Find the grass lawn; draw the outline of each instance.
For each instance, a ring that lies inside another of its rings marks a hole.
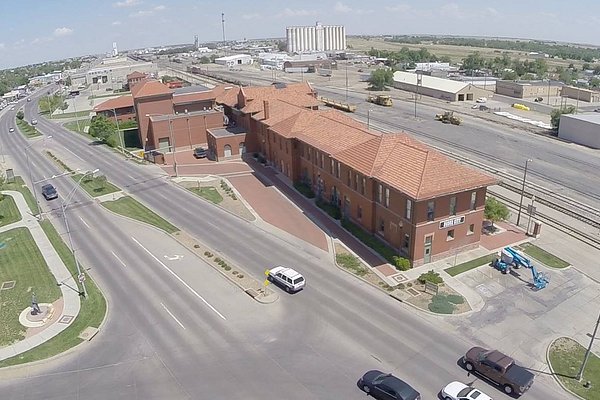
[[[121,191],[121,189],[107,181],[105,178],[97,177],[92,177],[90,174],[81,181],[80,186],[89,194],[93,197],[97,197],[103,195]],[[76,174],[71,176],[75,182],[79,182],[83,174]]]
[[[55,337],[35,348],[26,352],[8,359],[0,361],[0,368],[7,366],[30,362],[47,358],[61,353],[82,342],[77,336],[86,328],[90,326],[98,328],[106,313],[106,301],[92,279],[88,275],[85,283],[88,294],[88,298],[81,298],[81,308],[77,317],[67,329]],[[72,275],[77,276],[76,266],[71,252],[53,226],[47,219],[41,222],[43,229],[54,247]]]
[[[55,119],[63,119],[68,118],[83,117],[88,117],[91,111],[87,110],[88,111],[79,111],[75,112],[54,114],[50,117],[48,118]]]
[[[600,358],[591,353],[584,372],[582,382],[577,381],[575,378],[581,366],[586,349],[574,340],[562,337],[556,340],[551,346],[549,353],[549,357],[551,366],[559,380],[570,390],[587,400],[600,400]],[[591,381],[591,386],[588,390],[582,386],[586,381]]]
[[[24,338],[25,329],[18,321],[20,312],[31,305],[32,292],[35,292],[38,303],[51,303],[60,298],[61,294],[54,277],[50,272],[44,259],[27,228],[18,228],[0,233],[0,244],[4,247],[0,248],[0,283],[8,281],[15,281],[15,286],[11,289],[0,291],[0,321],[0,346],[8,345]]]
[[[523,251],[523,252],[541,262],[549,267],[556,268],[564,268],[570,265],[569,263],[561,259],[533,244],[529,243],[525,243],[518,247]]]
[[[37,130],[36,128],[30,125],[26,122],[22,120],[18,119],[16,119],[17,128],[22,134],[28,138],[31,138],[41,136],[41,135]]]
[[[353,273],[359,276],[364,276],[368,272],[369,272],[366,268],[362,266],[358,258],[351,254],[344,253],[340,254],[336,254],[336,262],[344,268],[349,270]]]
[[[496,255],[495,254],[491,254],[460,264],[451,267],[443,270],[453,277],[461,273],[465,272],[483,265],[488,265],[492,262]]]
[[[64,123],[63,126],[71,131],[87,135],[87,136],[92,137],[92,136],[85,133],[84,129],[90,125],[90,121],[87,117],[82,119],[78,119],[77,121],[72,121]],[[79,130],[78,127],[77,122],[79,122]]]
[[[223,201],[223,198],[216,188],[212,187],[193,187],[187,189],[198,195],[214,203],[214,204],[218,204]]]
[[[0,227],[5,226],[18,221],[21,219],[21,215],[18,209],[14,200],[11,196],[7,195],[0,195]]]
[[[37,204],[33,195],[20,176],[15,176],[15,181],[10,183],[4,182],[0,189],[5,190],[10,190],[17,191],[23,194],[25,199],[31,210],[36,216],[38,212],[38,208]]]
[[[116,213],[147,223],[165,231],[168,233],[173,233],[180,230],[179,229],[134,199],[128,196],[126,196],[114,201],[107,201],[100,203],[106,208]]]
[[[99,95],[88,96],[88,99],[92,99],[110,97],[117,97],[130,94],[132,93],[128,91],[126,92],[114,92],[113,94],[112,90],[110,93]]]

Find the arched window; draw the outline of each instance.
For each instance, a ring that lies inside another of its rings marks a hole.
[[[244,141],[243,143],[242,141],[239,145],[239,154],[242,155],[246,152],[246,149]]]
[[[232,154],[232,149],[230,145],[229,144],[225,144],[227,145],[224,145],[224,156],[226,157],[230,157]]]

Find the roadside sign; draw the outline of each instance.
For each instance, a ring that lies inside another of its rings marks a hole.
[[[436,296],[438,293],[438,289],[439,289],[438,285],[430,282],[425,282],[425,292],[430,291],[434,293]]]
[[[85,279],[85,275],[84,273],[80,273],[78,276],[78,280],[81,284],[82,283],[84,282],[86,278]]]
[[[527,209],[528,210],[528,214],[534,216],[536,213],[536,207],[530,204]]]
[[[271,282],[267,279],[266,279],[263,284],[265,287],[269,285],[270,283]]]
[[[269,276],[269,269],[266,269],[264,272],[265,275],[268,276]]]

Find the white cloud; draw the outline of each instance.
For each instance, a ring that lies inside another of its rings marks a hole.
[[[73,29],[65,27],[60,27],[62,28],[56,28],[54,31],[54,36],[58,37],[67,36],[73,33]]]
[[[487,7],[485,10],[488,15],[490,16],[494,16],[494,17],[499,15],[500,13],[495,8],[491,7]]]
[[[4,49],[5,48],[5,44],[4,43],[0,43],[0,50]]]
[[[455,3],[449,3],[439,8],[439,14],[447,18],[455,18],[462,19],[466,17],[467,17],[467,13],[459,7],[459,5]]]
[[[246,20],[257,19],[255,18],[260,18],[260,14],[256,13],[249,13],[251,14],[246,14],[242,15],[242,18]]]
[[[157,11],[161,11],[166,9],[166,6],[162,5],[161,5],[154,7],[154,9],[152,10]]]
[[[357,15],[370,13],[374,12],[371,10],[367,10],[355,8],[353,8],[339,1],[335,3],[334,10],[334,11],[338,13],[349,14],[359,14]]]
[[[294,10],[294,9],[287,8],[282,11],[282,12],[278,14],[278,17],[291,17],[306,16],[315,15],[316,13],[315,11],[302,9],[298,9]]]
[[[146,17],[152,15],[156,12],[158,11],[162,11],[166,9],[166,6],[163,5],[159,5],[151,9],[145,10],[140,10],[134,13],[131,13],[129,16],[133,18],[140,17]]]
[[[112,25],[115,26],[121,25],[121,21],[116,21],[112,22]]]
[[[41,37],[43,38],[38,37],[34,39],[33,39],[30,44],[33,45],[45,43],[52,41],[54,39],[51,37]]]
[[[386,11],[392,12],[403,13],[407,12],[411,10],[411,6],[407,4],[401,3],[399,3],[392,6],[387,6],[385,7]]]
[[[127,7],[131,7],[141,3],[141,1],[139,0],[125,0],[123,1],[117,2],[113,4],[114,7],[118,7],[120,8]]]

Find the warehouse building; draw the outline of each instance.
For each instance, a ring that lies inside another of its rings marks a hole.
[[[600,114],[595,113],[593,114],[563,114],[560,119],[558,136],[563,139],[582,145],[596,149],[600,149]]]
[[[580,101],[587,102],[600,102],[600,92],[582,88],[571,86],[564,86],[561,93],[563,97],[566,97]]]
[[[136,71],[140,73],[152,74],[156,74],[157,70],[156,66],[150,62],[142,62],[130,60],[126,57],[104,59],[97,67],[91,69],[86,72],[86,84],[89,85],[91,84],[106,85],[114,89],[120,88],[127,83],[127,75],[131,74]]]
[[[496,93],[502,95],[517,98],[532,98],[543,97],[541,98],[557,97],[561,95],[561,91],[563,84],[559,82],[545,81],[514,81],[500,80],[496,82]]]
[[[253,63],[252,56],[247,54],[236,54],[234,55],[221,57],[215,59],[215,63],[220,65],[224,65],[230,67],[241,65],[248,65]]]
[[[418,92],[418,94],[452,102],[459,101],[473,101],[480,97],[484,97],[489,95],[491,92],[477,87],[471,83],[454,81],[452,80],[408,72],[396,71],[393,76],[394,87],[398,89],[414,93]]]

